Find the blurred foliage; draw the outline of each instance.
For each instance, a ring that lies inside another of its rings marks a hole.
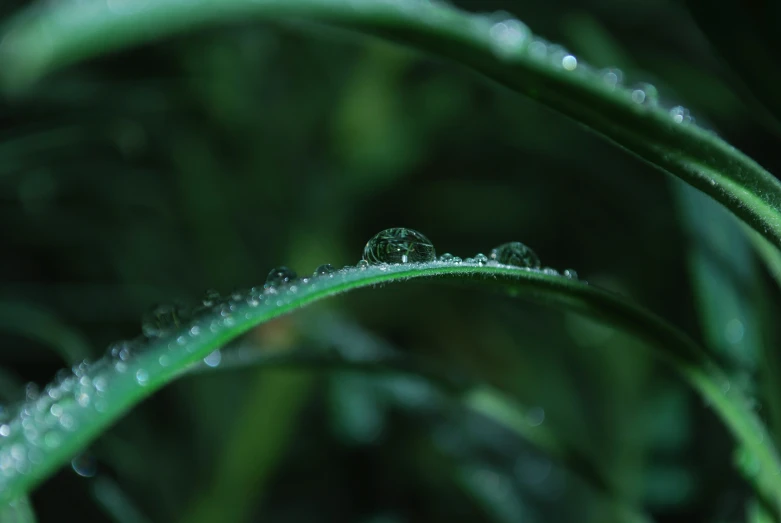
[[[140,315],[154,303],[197,299],[207,287],[228,291],[262,282],[271,267],[284,264],[306,274],[322,263],[355,264],[367,239],[388,226],[407,226],[423,231],[441,251],[467,256],[515,239],[532,246],[548,266],[575,268],[588,281],[629,296],[715,348],[740,384],[774,384],[779,358],[765,357],[778,337],[778,294],[730,217],[691,201],[674,182],[580,127],[453,64],[436,62],[411,50],[306,23],[272,23],[235,23],[101,58],[60,72],[19,97],[0,100],[0,218],[2,222],[0,352],[0,387],[17,378],[42,385],[87,353],[98,357],[111,341],[137,335]],[[188,377],[149,399],[98,440],[86,456],[42,485],[30,498],[39,521],[322,521],[368,523],[441,522],[617,521],[617,514],[591,488],[497,426],[453,408],[424,378],[305,370],[258,370],[250,367]],[[306,311],[313,323],[329,309],[338,309],[352,326],[343,337],[375,336],[402,350],[438,359],[500,387],[529,406],[555,431],[575,436],[583,451],[598,457],[627,500],[641,504],[657,522],[733,522],[747,519],[747,488],[734,472],[730,439],[710,411],[667,371],[628,346],[639,342],[583,318],[459,288],[431,288],[418,283],[353,294]],[[507,10],[550,40],[562,43],[595,66],[620,66],[630,79],[654,82],[665,101],[685,104],[701,122],[776,173],[781,165],[775,139],[742,103],[684,6],[674,2],[475,0],[455,3],[475,11]],[[262,347],[289,347],[303,342],[294,322],[283,318],[248,335]],[[757,407],[779,433],[778,399],[757,387]],[[0,17],[8,16],[25,2],[7,1],[0,6]]]

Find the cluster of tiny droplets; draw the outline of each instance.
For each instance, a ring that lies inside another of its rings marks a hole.
[[[549,42],[534,35],[528,27],[520,21],[506,14],[499,13],[476,19],[475,31],[480,36],[487,34],[488,42],[496,57],[508,62],[530,59],[573,74],[587,81],[588,85],[599,85],[604,89],[625,97],[638,108],[659,110],[659,97],[657,89],[651,84],[642,82],[629,86],[625,85],[623,72],[616,68],[594,69],[563,47]],[[675,106],[665,110],[673,124],[690,124],[695,122],[688,109],[681,106]]]
[[[194,308],[165,305],[157,306],[144,316],[142,324],[143,335],[134,340],[117,342],[111,345],[104,357],[94,362],[85,361],[57,373],[55,380],[41,391],[34,384],[28,386],[26,399],[11,418],[0,418],[0,490],[12,476],[29,473],[31,468],[45,459],[45,453],[58,449],[71,434],[75,433],[89,411],[91,416],[105,414],[109,407],[107,395],[114,381],[128,375],[138,387],[147,387],[161,370],[171,366],[198,345],[190,342],[208,332],[217,333],[236,324],[239,314],[250,320],[254,310],[263,304],[280,307],[290,304],[303,287],[316,288],[320,281],[376,266],[381,270],[396,265],[425,263],[472,264],[476,267],[498,266],[507,267],[576,279],[576,272],[568,269],[562,274],[550,268],[540,268],[539,260],[532,250],[519,242],[506,243],[491,250],[490,256],[481,253],[465,260],[448,253],[436,258],[433,244],[422,234],[411,229],[394,228],[383,231],[369,241],[364,250],[364,257],[355,265],[338,270],[328,263],[317,267],[311,277],[300,278],[288,267],[277,267],[269,273],[264,285],[224,296],[213,290],[208,291]],[[168,348],[150,364],[146,359],[143,368],[132,364],[153,340],[165,340]],[[216,349],[202,360],[203,365],[214,368],[221,364],[223,354]]]

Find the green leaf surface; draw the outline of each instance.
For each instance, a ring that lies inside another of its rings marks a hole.
[[[582,282],[540,271],[520,269],[508,266],[442,262],[422,264],[386,265],[346,269],[330,275],[294,281],[290,286],[252,289],[244,293],[235,293],[229,298],[198,312],[194,319],[169,330],[159,331],[156,337],[117,344],[107,356],[95,363],[76,367],[72,375],[62,376],[39,396],[19,406],[18,415],[0,427],[0,502],[5,502],[30,490],[89,443],[134,405],[199,363],[216,349],[256,326],[306,305],[351,290],[415,279],[467,283],[575,311],[606,321],[641,338],[714,408],[747,454],[763,464],[748,478],[767,502],[776,504],[781,482],[778,457],[763,426],[737,387],[724,388],[726,378],[695,343],[662,320],[617,296]]]
[[[0,49],[0,81],[8,92],[18,91],[53,70],[87,58],[212,24],[245,19],[305,18],[384,37],[413,46],[424,51],[455,60],[512,89],[529,96],[583,124],[660,169],[678,177],[716,199],[777,246],[781,248],[781,184],[768,171],[711,132],[695,125],[683,107],[662,108],[651,91],[622,87],[618,74],[597,72],[560,47],[535,37],[521,22],[501,16],[473,15],[441,4],[411,0],[199,0],[188,2],[169,0],[121,2],[71,1],[40,3],[19,14],[7,28]]]

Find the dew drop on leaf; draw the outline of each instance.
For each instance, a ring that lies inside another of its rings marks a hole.
[[[603,81],[608,88],[613,89],[622,84],[623,80],[623,73],[620,69],[614,68],[607,68],[609,69],[604,69],[599,73]]]
[[[453,254],[448,253],[444,253],[439,257],[439,261],[444,262],[452,262],[454,258]]]
[[[147,371],[143,369],[139,369],[136,373],[136,382],[140,385],[145,386],[148,382],[149,379],[149,375]]]
[[[93,477],[97,472],[97,461],[94,455],[89,452],[85,452],[74,457],[71,462],[72,469],[79,475],[83,477]]]
[[[474,259],[477,264],[481,266],[486,266],[489,260],[488,258],[485,254],[481,253],[478,253],[475,257]]]
[[[654,85],[647,83],[642,83],[635,86],[631,91],[631,95],[633,102],[642,105],[650,106],[654,107],[658,105],[658,91]]]
[[[360,259],[356,265],[357,269],[367,269],[370,265],[368,261],[364,259]],[[349,267],[344,267],[347,269],[351,268],[348,266]]]
[[[563,276],[569,279],[577,280],[578,278],[578,274],[575,270],[571,269],[567,269],[563,271]]]
[[[215,368],[219,366],[222,360],[222,354],[220,350],[215,350],[203,359],[204,364],[212,368]]]
[[[380,232],[368,241],[364,249],[363,259],[372,264],[416,263],[436,261],[436,254],[432,242],[423,234],[415,230],[404,228],[391,228]]]
[[[497,23],[492,26],[489,33],[491,45],[492,49],[497,56],[505,58],[515,55],[522,51],[531,36],[531,32],[528,27],[517,19],[508,19]]]
[[[213,289],[209,289],[205,291],[204,296],[202,300],[202,304],[206,307],[211,307],[220,301],[221,297],[218,291]]]
[[[491,259],[501,264],[527,268],[540,268],[540,259],[533,250],[520,242],[510,242],[498,246],[491,251],[490,256]]]
[[[296,273],[290,269],[284,266],[281,266],[271,270],[267,277],[265,285],[266,289],[287,284],[297,277]]]
[[[330,264],[322,264],[316,268],[313,274],[314,277],[320,276],[324,276],[332,274],[336,272],[336,269]]]

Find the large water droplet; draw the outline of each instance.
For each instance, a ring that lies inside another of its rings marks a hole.
[[[279,267],[274,269],[269,273],[265,284],[265,288],[275,287],[287,284],[297,277],[296,273],[290,269],[284,266]]]
[[[491,251],[490,258],[500,264],[509,265],[520,267],[539,268],[540,264],[539,258],[533,250],[520,242],[511,242],[500,245]]]
[[[313,276],[317,277],[318,276],[322,276],[329,275],[336,272],[336,269],[330,264],[322,264],[315,269]]]
[[[417,263],[434,261],[436,257],[435,249],[431,241],[420,232],[405,228],[391,228],[380,232],[368,241],[364,249],[363,258],[372,264],[391,263]]]

